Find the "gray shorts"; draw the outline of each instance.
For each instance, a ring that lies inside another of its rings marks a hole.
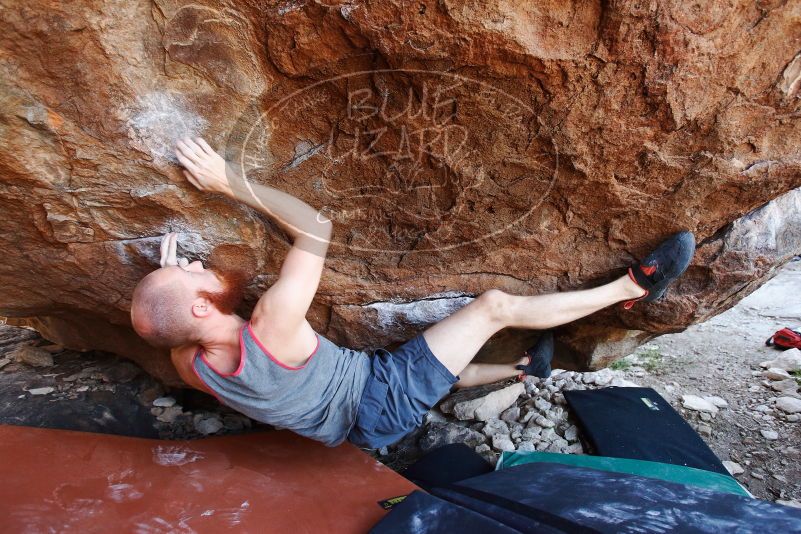
[[[364,390],[354,426],[348,436],[348,440],[360,447],[377,448],[395,443],[421,424],[427,411],[448,393],[453,384],[459,380],[433,354],[423,336],[419,334],[391,352],[384,349],[376,349],[371,358],[371,371]]]

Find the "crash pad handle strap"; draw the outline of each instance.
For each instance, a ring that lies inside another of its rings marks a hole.
[[[601,534],[601,531],[581,525],[551,513],[487,492],[473,488],[457,485],[442,485],[437,488],[448,490],[488,503],[534,520],[540,523],[560,530],[565,532],[581,534]]]

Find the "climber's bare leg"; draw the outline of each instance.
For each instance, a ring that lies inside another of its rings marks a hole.
[[[423,335],[432,352],[453,375],[460,375],[478,351],[495,332],[507,327],[534,329],[547,329],[576,320],[615,303],[640,297],[646,292],[632,281],[627,275],[615,281],[593,289],[533,296],[517,296],[495,289],[484,292],[472,302],[448,317],[426,329]]]
[[[520,375],[521,371],[515,368],[516,365],[525,365],[529,362],[529,357],[523,357],[517,361],[507,364],[469,363],[459,375],[459,381],[454,385],[458,388],[463,388],[492,383]]]

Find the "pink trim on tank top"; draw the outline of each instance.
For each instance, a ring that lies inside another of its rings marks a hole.
[[[234,372],[228,373],[223,373],[219,371],[210,363],[206,357],[205,351],[201,348],[199,349],[201,357],[208,367],[220,376],[225,377],[238,376],[243,370],[246,358],[246,352],[244,346],[243,334],[245,326],[244,323],[240,330],[239,335],[240,359],[238,367]]]
[[[315,332],[317,343],[316,347],[308,357],[306,362],[303,366],[296,367],[288,365],[280,361],[267,350],[254,333],[251,327],[250,320],[246,324],[250,335],[262,351],[276,364],[288,370],[300,370],[306,367],[310,362],[312,358],[316,353],[320,345],[320,340],[319,335]]]
[[[218,395],[213,388],[211,388],[198,372],[195,366],[195,362],[199,353],[200,353],[201,349],[198,349],[193,357],[191,365],[193,371],[200,381],[211,393],[220,403],[227,406],[227,405]]]

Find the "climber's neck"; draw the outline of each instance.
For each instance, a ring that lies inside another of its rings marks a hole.
[[[212,322],[205,324],[198,343],[206,353],[206,358],[220,370],[228,370],[232,364],[235,370],[240,360],[240,331],[246,320],[235,314],[226,315],[220,314],[208,319]]]

